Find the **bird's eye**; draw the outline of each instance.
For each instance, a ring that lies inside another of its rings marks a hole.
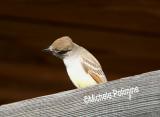
[[[62,51],[56,52],[59,54],[64,54],[68,52],[67,49],[66,51]]]

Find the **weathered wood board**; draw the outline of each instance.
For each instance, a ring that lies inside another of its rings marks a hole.
[[[59,117],[57,116],[64,117],[62,116],[69,117],[160,117],[160,71],[154,71],[134,76],[128,77],[113,81],[109,81],[108,83],[82,89],[78,89],[62,92],[55,94],[35,98],[26,100],[5,105],[0,106],[0,117]],[[93,96],[93,102],[85,97],[87,96]],[[129,91],[127,92],[124,91]]]

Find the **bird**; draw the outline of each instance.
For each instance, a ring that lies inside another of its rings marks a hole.
[[[43,50],[49,52],[53,55],[61,59],[62,59],[67,71],[69,77],[72,82],[76,88],[84,88],[95,85],[107,82],[107,79],[104,73],[100,64],[96,58],[86,49],[79,45],[73,42],[71,38],[68,36],[64,36],[57,39],[46,49]]]

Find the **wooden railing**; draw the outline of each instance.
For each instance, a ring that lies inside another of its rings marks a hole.
[[[134,76],[118,79],[120,80],[110,81],[106,83],[82,89],[76,89],[45,96],[35,98],[22,101],[9,104],[0,106],[0,117],[59,117],[115,117],[160,117],[160,71],[154,71]]]

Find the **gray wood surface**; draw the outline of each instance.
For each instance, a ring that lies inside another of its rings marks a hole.
[[[79,89],[71,90],[50,95],[46,96],[39,97],[22,101],[9,104],[0,106],[0,117],[59,117],[57,116],[63,117],[61,116],[70,117],[160,117],[160,71],[152,71],[154,72],[150,72],[134,76],[128,77],[113,81],[109,81],[108,83],[95,86],[83,89]],[[93,95],[103,94],[107,92],[109,93],[113,91],[114,90],[118,90],[122,88],[127,89],[133,87],[138,87],[139,91],[132,94],[130,100],[128,95],[122,96],[117,96],[102,101],[89,103],[87,105],[84,101],[84,96]]]

